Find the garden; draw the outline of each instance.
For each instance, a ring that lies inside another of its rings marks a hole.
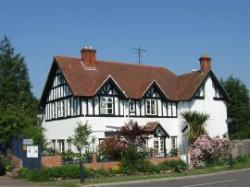
[[[79,167],[79,162],[83,162],[83,175],[86,183],[88,183],[122,181],[143,179],[160,178],[206,173],[230,169],[237,169],[246,167],[250,167],[250,156],[243,156],[232,159],[230,152],[230,142],[228,138],[221,138],[217,137],[211,138],[206,133],[203,125],[209,116],[195,112],[188,112],[183,114],[184,118],[189,125],[190,130],[186,135],[189,141],[190,168],[179,158],[166,160],[157,164],[150,162],[148,149],[143,148],[146,140],[142,128],[135,122],[131,121],[121,128],[116,136],[105,139],[96,151],[96,161],[103,163],[111,161],[119,161],[118,164],[114,165],[109,168],[95,168],[87,167],[88,163],[92,162],[94,150],[86,149],[90,143],[88,140],[90,139],[91,129],[88,124],[79,124],[75,130],[75,134],[72,138],[73,143],[77,149],[79,153],[65,152],[61,154],[63,164],[61,166],[48,168],[43,167],[39,170],[30,170],[23,168],[18,172],[18,177],[33,181],[61,183],[57,181],[64,181],[73,180],[74,184],[78,184],[81,173],[81,167]],[[9,167],[3,157],[0,161],[0,172],[5,172],[6,168]],[[52,150],[46,150],[45,155],[57,154]],[[190,169],[187,174],[188,169]]]

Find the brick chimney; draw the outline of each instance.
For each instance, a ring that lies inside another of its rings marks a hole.
[[[211,57],[210,57],[207,55],[201,55],[200,59],[199,57],[200,65],[201,70],[200,68],[201,73],[204,73],[210,71],[212,67],[211,60],[212,60]]]
[[[97,64],[96,57],[96,50],[89,46],[85,46],[81,51],[81,58],[85,66],[91,68],[95,68]]]

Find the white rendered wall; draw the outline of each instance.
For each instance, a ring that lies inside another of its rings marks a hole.
[[[74,130],[79,122],[85,123],[86,121],[91,126],[93,133],[91,136],[94,136],[97,140],[97,145],[98,143],[98,139],[100,138],[104,138],[104,132],[107,131],[115,131],[115,128],[111,128],[114,127],[120,127],[131,120],[138,122],[139,125],[144,125],[148,122],[156,121],[160,123],[167,133],[171,136],[178,136],[180,132],[178,122],[178,118],[141,118],[131,117],[127,118],[121,117],[79,117],[77,118],[71,118],[69,119],[45,122],[43,124],[45,137],[47,138],[48,142],[51,142],[51,140],[66,140],[73,136],[74,134]],[[171,144],[167,143],[167,147],[166,147],[169,151]]]
[[[213,83],[211,78],[209,77],[206,81],[204,87],[205,94],[205,98],[203,99],[196,99],[191,101],[179,103],[178,110],[179,114],[178,114],[180,121],[180,125],[181,123],[183,128],[183,125],[184,121],[181,115],[182,112],[190,110],[192,111],[196,111],[208,114],[209,118],[205,125],[205,128],[207,132],[210,137],[220,136],[221,137],[226,134],[227,136],[228,131],[226,119],[227,119],[227,109],[225,101],[219,100],[214,100],[215,90],[213,86]]]
[[[205,99],[195,99],[191,101],[181,102],[178,103],[178,118],[153,118],[135,117],[129,116],[128,108],[128,104],[129,103],[125,102],[124,115],[129,117],[81,117],[65,119],[50,121],[43,122],[43,126],[45,130],[45,136],[48,140],[49,143],[52,140],[66,140],[74,135],[74,130],[77,126],[77,123],[81,122],[83,123],[88,122],[91,127],[93,132],[93,136],[97,139],[96,143],[98,144],[98,138],[104,138],[104,132],[107,131],[115,130],[115,128],[109,128],[112,127],[121,127],[130,120],[136,121],[140,125],[144,125],[148,122],[156,121],[160,123],[167,133],[171,136],[177,136],[177,142],[178,148],[182,149],[183,138],[182,129],[184,125],[184,121],[181,115],[181,113],[188,110],[201,112],[209,114],[210,118],[207,122],[205,127],[208,133],[212,137],[219,136],[221,137],[228,132],[226,120],[227,118],[227,112],[226,103],[221,100],[214,100],[214,95],[215,91],[213,87],[212,80],[213,79],[209,78],[205,81],[204,89],[205,95]],[[166,139],[166,149],[169,150],[171,149],[171,143],[170,139]],[[150,139],[148,143],[149,147],[153,148],[153,139]],[[141,114],[144,115],[144,103],[143,101],[141,107],[142,109]],[[91,99],[89,99],[89,105],[93,105]],[[99,112],[97,106],[95,106],[95,112]],[[116,105],[116,110],[118,107],[117,100],[115,101]],[[93,111],[91,107],[89,107],[89,111]],[[166,113],[165,108],[162,114]],[[120,110],[123,110],[123,107],[120,107]],[[72,150],[75,151],[73,147],[72,145]],[[139,108],[138,104],[136,107]]]

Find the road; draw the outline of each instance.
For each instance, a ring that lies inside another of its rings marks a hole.
[[[146,181],[142,183],[136,182],[138,183],[131,184],[133,183],[119,185],[115,185],[113,186],[122,187],[250,187],[250,169],[246,170],[244,170],[229,172],[217,174],[214,175],[214,174],[206,176],[201,176],[182,179],[164,180],[150,182]]]
[[[205,176],[193,176],[182,178],[171,179],[171,180],[167,179],[163,179],[156,181],[142,181],[130,182],[126,184],[122,184],[118,185],[119,184],[93,185],[88,185],[91,186],[99,186],[122,187],[250,187],[250,169],[245,170],[233,171],[232,171],[224,173],[210,174]],[[9,177],[5,176],[1,176],[3,177],[0,177],[0,187],[45,187],[45,185],[42,185],[38,183],[33,183],[20,179],[13,179]]]

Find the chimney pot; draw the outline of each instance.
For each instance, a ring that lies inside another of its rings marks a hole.
[[[200,64],[200,66],[201,70],[200,68],[201,73],[204,73],[210,71],[212,67],[212,61],[211,57],[205,54],[204,54],[199,58]]]
[[[82,50],[81,48],[81,58],[83,62],[86,67],[95,68],[97,64],[96,57],[96,50],[89,46],[85,46]]]

